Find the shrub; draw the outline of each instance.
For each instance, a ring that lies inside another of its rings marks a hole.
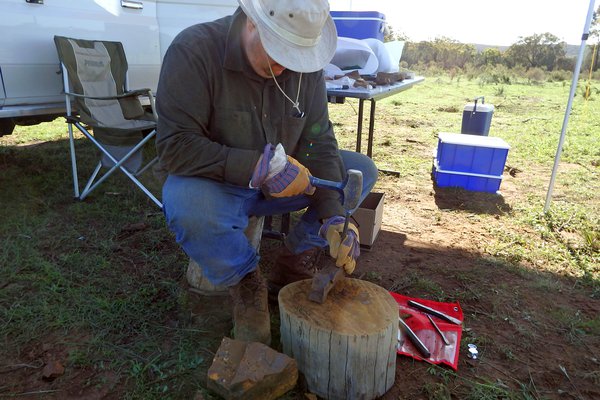
[[[536,68],[530,68],[526,73],[526,78],[530,81],[528,82],[532,83],[536,84],[544,82],[546,78],[546,72],[540,68],[534,67]]]
[[[573,74],[568,71],[562,70],[555,70],[550,73],[550,74],[548,78],[548,81],[553,82],[560,82],[567,81],[571,80],[571,75]]]
[[[497,65],[493,66],[487,66],[483,71],[479,78],[482,84],[511,84],[512,80],[512,74],[510,70],[506,66],[502,65]]]

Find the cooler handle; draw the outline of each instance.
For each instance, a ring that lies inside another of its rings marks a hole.
[[[477,103],[480,98],[481,100],[481,104],[484,104],[484,96],[479,96],[474,99],[474,105],[473,109],[472,114],[475,114],[476,112]]]

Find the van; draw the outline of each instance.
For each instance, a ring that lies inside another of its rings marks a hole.
[[[119,41],[123,43],[129,66],[129,85],[131,89],[146,88],[156,91],[162,59],[173,38],[183,29],[194,24],[213,20],[233,13],[239,4],[234,0],[0,0],[0,86],[0,136],[12,133],[15,125],[30,125],[52,120],[59,116],[65,115],[64,94],[58,58],[53,40],[55,35],[84,39]]]

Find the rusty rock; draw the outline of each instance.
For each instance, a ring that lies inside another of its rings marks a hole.
[[[52,360],[47,363],[44,368],[42,372],[42,378],[46,380],[52,380],[64,374],[65,367],[58,361]]]
[[[239,399],[252,400],[257,399],[266,400],[277,399],[295,386],[298,378],[298,371],[296,361],[284,354],[280,353],[261,343],[239,341],[225,337],[216,353],[211,366],[208,371],[208,388],[228,400]]]

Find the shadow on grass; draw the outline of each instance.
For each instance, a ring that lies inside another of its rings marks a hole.
[[[504,198],[501,194],[492,193],[468,191],[461,188],[449,187],[439,187],[434,184],[434,196],[435,202],[439,209],[463,210],[479,214],[502,215],[510,212],[513,207],[506,203]]]
[[[0,274],[0,336],[4,341],[0,362],[3,381],[0,395],[48,391],[48,398],[91,395],[91,391],[103,390],[111,398],[192,398],[199,390],[206,399],[214,398],[205,390],[206,373],[222,336],[231,334],[230,303],[225,299],[209,298],[189,299],[181,282],[187,261],[152,204],[125,180],[110,179],[104,188],[84,202],[73,201],[67,140],[31,145],[0,147],[0,183],[2,187]],[[443,301],[459,301],[466,312],[459,370],[456,374],[404,357],[398,357],[396,383],[384,399],[435,397],[435,390],[441,386],[455,398],[552,398],[562,391],[576,398],[594,398],[599,396],[600,305],[589,289],[576,280],[538,271],[481,254],[419,242],[403,233],[382,231],[371,250],[362,254],[355,276],[401,294]],[[507,205],[485,194],[445,189],[436,193],[437,206],[493,214],[511,210]],[[263,240],[261,247],[261,267],[268,270],[280,250],[281,242]],[[41,379],[42,366],[50,360],[58,360],[66,367],[63,375],[53,380]],[[95,151],[82,140],[77,141],[83,168],[91,168],[97,160]],[[277,306],[272,307],[273,347],[279,350]],[[465,357],[467,343],[477,343],[482,358],[473,361]],[[301,384],[286,399],[304,399],[305,390]],[[118,378],[105,381],[107,371]],[[29,365],[9,370],[4,366]]]
[[[23,192],[17,191],[4,194],[12,196],[17,196],[29,193],[35,196],[42,196],[47,199],[66,200],[64,194],[73,199],[73,184],[71,160],[69,150],[69,142],[66,138],[58,140],[25,145],[7,146],[0,146],[0,170],[3,174],[2,180],[16,179],[20,181],[22,187],[27,179],[31,184],[23,188]],[[113,200],[126,196],[138,201],[147,202],[142,200],[145,195],[120,171],[116,171],[85,199],[83,203],[92,203],[102,198],[108,197]],[[88,139],[77,139],[75,142],[80,190],[87,181],[93,170],[100,159],[101,153]],[[138,178],[149,190],[160,198],[161,184],[152,171],[148,170]],[[155,156],[155,150],[152,144],[147,144],[143,151],[146,162]],[[108,169],[102,168],[96,182]],[[2,186],[9,187],[10,183]]]
[[[600,370],[597,361],[600,354],[600,302],[594,295],[593,288],[583,285],[576,279],[534,269],[483,254],[468,252],[460,248],[443,247],[416,240],[402,233],[381,231],[371,251],[362,253],[356,275],[396,293],[439,301],[460,302],[465,316],[458,371],[456,374],[446,369],[433,369],[427,364],[402,356],[398,358],[396,383],[383,399],[417,398],[441,383],[455,398],[543,398],[553,393],[571,393],[574,397],[596,398],[600,393],[596,371]],[[467,343],[476,343],[482,356],[477,361],[467,358]],[[559,366],[563,366],[568,372],[568,378]]]

